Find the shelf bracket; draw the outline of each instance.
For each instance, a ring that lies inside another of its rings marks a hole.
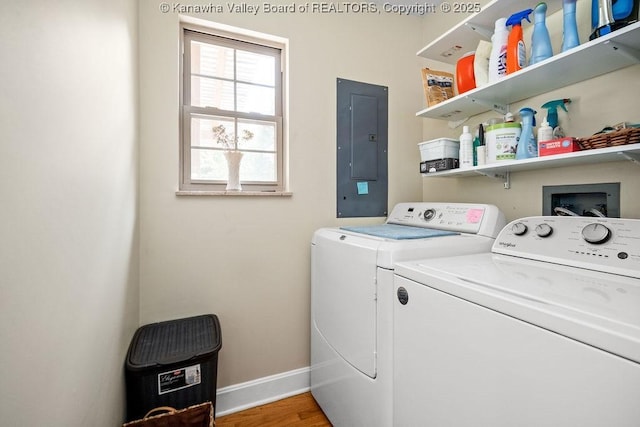
[[[479,34],[485,38],[485,39],[490,40],[494,32],[493,29],[482,26],[468,22],[464,24],[464,25],[469,28],[473,31]]]
[[[502,104],[495,102],[490,102],[468,96],[467,99],[468,99],[474,103],[487,107],[503,115],[507,114],[508,108],[506,104]]]
[[[638,165],[640,165],[640,154],[625,152],[620,152],[619,154],[621,155],[626,159]]]
[[[632,60],[636,62],[640,62],[640,51],[634,48],[616,43],[613,41],[608,41],[604,43],[609,45],[613,50]]]
[[[488,177],[502,180],[504,189],[509,189],[511,188],[510,177],[510,172],[508,171],[503,172],[505,173],[494,173],[481,171],[477,171],[475,172],[479,174]]]

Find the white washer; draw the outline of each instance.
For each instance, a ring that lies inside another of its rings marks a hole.
[[[418,202],[397,204],[384,224],[368,227],[323,228],[315,231],[312,242],[311,345],[311,390],[314,397],[334,426],[390,426],[392,421],[391,326],[393,294],[393,270],[395,261],[483,252],[488,252],[496,236],[505,223],[504,215],[493,205]]]
[[[574,217],[528,217],[507,225],[497,238],[491,253],[397,263],[394,280],[396,296],[393,309],[394,425],[405,427],[417,426],[568,427],[640,426],[640,220]]]

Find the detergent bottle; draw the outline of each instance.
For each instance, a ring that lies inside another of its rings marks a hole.
[[[576,18],[576,0],[563,0],[563,35],[562,52],[572,49],[580,44],[579,39]]]
[[[491,37],[492,47],[489,59],[488,82],[492,83],[507,75],[506,67],[507,47],[509,32],[506,26],[506,18],[500,18],[495,21],[495,28],[493,36]]]
[[[530,64],[534,64],[541,61],[545,60],[553,55],[552,47],[549,33],[546,24],[546,20],[547,4],[543,2],[537,4],[534,10],[534,27],[532,37],[532,42]]]
[[[510,74],[523,68],[526,64],[526,47],[523,38],[523,34],[521,21],[525,19],[530,22],[529,16],[533,10],[531,9],[526,9],[510,16],[505,24],[512,27],[508,37],[507,50],[507,74]]]
[[[536,112],[530,108],[526,107],[519,110],[522,121],[522,128],[520,137],[517,146],[515,159],[519,160],[531,158],[538,156],[538,149],[533,129],[535,125],[535,116]]]

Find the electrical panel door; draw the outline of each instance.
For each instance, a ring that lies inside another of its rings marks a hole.
[[[338,78],[337,83],[337,217],[378,217],[387,216],[388,180],[388,87],[352,81]]]

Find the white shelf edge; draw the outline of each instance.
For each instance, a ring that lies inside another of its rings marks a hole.
[[[640,156],[640,143],[627,145],[578,151],[578,152],[560,154],[521,160],[499,162],[465,169],[455,169],[444,171],[420,174],[425,178],[438,177],[462,177],[503,174],[513,172],[551,168],[565,166],[574,166],[600,162],[632,161],[622,154],[628,153],[632,159]]]

